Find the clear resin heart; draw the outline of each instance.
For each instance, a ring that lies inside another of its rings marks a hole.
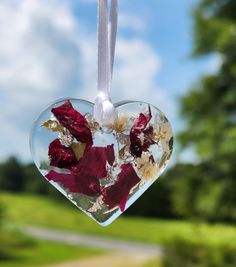
[[[93,110],[94,104],[87,101],[76,99],[64,99],[56,102],[46,108],[39,116],[34,124],[31,135],[31,150],[36,166],[46,179],[80,209],[100,224],[104,226],[109,224],[142,195],[163,172],[171,156],[173,145],[173,135],[171,127],[165,115],[157,108],[149,104],[141,102],[122,102],[115,104],[118,117],[116,123],[110,127],[103,127],[96,122],[93,117]]]

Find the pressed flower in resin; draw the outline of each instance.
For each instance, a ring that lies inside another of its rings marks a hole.
[[[46,179],[58,187],[76,205],[99,222],[103,223],[115,213],[120,210],[122,212],[126,209],[128,200],[145,187],[146,182],[154,181],[158,177],[169,158],[172,150],[173,142],[172,132],[168,122],[162,115],[156,116],[159,113],[148,104],[143,105],[143,109],[140,113],[126,112],[118,112],[116,122],[109,128],[105,128],[100,125],[95,120],[92,113],[88,112],[82,113],[75,109],[70,100],[65,100],[62,104],[52,108],[51,113],[47,120],[41,123],[41,127],[51,132],[55,136],[48,145],[48,161],[49,167],[45,175]],[[153,119],[152,111],[156,112]]]

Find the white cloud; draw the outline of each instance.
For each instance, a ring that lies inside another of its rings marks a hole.
[[[154,81],[158,72],[160,65],[160,61],[157,55],[150,46],[149,44],[144,41],[138,39],[130,40],[122,39],[118,41],[117,50],[116,57],[117,55],[117,67],[114,71],[114,88],[117,93],[114,95],[120,98],[134,98],[135,95],[141,99],[150,99],[149,94],[151,90],[155,89],[156,86]],[[138,95],[133,93],[138,91]]]
[[[155,50],[151,47],[149,43],[141,39],[136,39],[130,40],[124,39],[120,39],[117,44],[116,65],[114,70],[112,95],[115,100],[138,100],[150,103],[162,110],[168,117],[172,118],[176,111],[176,107],[173,102],[173,98],[170,97],[169,91],[159,87],[158,84],[158,75],[161,65],[161,61]]]
[[[123,3],[118,3],[118,7],[119,11],[118,20],[119,28],[122,28],[131,30],[137,32],[143,31],[146,29],[146,25],[145,20],[137,16],[132,13],[124,13],[120,12],[120,5],[122,6],[125,4]],[[97,4],[97,0],[79,0],[80,3],[91,5],[92,4]],[[108,3],[109,5],[109,0]]]
[[[117,42],[113,78],[113,82],[111,94],[114,102],[125,100],[139,100],[149,102],[163,110],[169,117],[175,113],[175,107],[168,91],[158,87],[157,84],[157,78],[160,65],[160,59],[152,47],[146,42],[140,39],[134,39],[130,40],[128,39],[118,38]],[[94,100],[96,93],[96,40],[92,38],[88,43],[88,40],[80,41],[81,54],[83,54],[83,59],[82,64],[84,67],[81,73],[82,79],[82,91],[80,91],[80,96],[85,99],[92,101]]]
[[[75,17],[67,1],[53,0],[49,1],[43,0],[16,0],[6,1],[2,0],[0,5],[0,97],[1,113],[0,117],[1,131],[1,143],[0,160],[11,154],[17,154],[26,160],[30,159],[28,144],[28,135],[33,120],[40,109],[52,101],[62,97],[72,96],[87,99],[93,101],[96,93],[96,33],[90,34],[81,30],[83,25],[79,25],[79,20]],[[161,102],[160,108],[170,114],[173,110],[172,102],[166,101],[168,94],[157,86],[157,77],[160,64],[160,59],[148,42],[140,39],[129,40],[121,38],[117,44],[116,62],[114,70],[114,80],[112,94],[114,101],[130,99],[148,101],[155,105]]]
[[[120,28],[129,29],[135,31],[141,31],[141,32],[145,30],[146,29],[146,25],[144,21],[139,17],[134,15],[121,13],[119,16],[118,23]]]
[[[75,35],[75,29],[76,22],[69,9],[63,2],[55,1],[35,1],[27,0],[21,1],[14,0],[10,1],[1,1],[0,7],[0,102],[2,111],[0,116],[1,132],[1,147],[0,158],[3,158],[9,154],[15,152],[24,157],[29,159],[28,144],[28,133],[33,119],[39,109],[50,101],[63,95],[70,94],[77,88],[79,83],[78,70],[80,66],[79,59],[80,52]]]

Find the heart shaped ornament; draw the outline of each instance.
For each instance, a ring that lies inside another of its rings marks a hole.
[[[160,175],[164,171],[172,153],[173,143],[173,136],[171,127],[165,115],[157,108],[149,104],[141,102],[121,102],[114,105],[117,115],[117,119],[114,124],[109,127],[102,127],[93,117],[94,104],[87,101],[76,99],[64,99],[56,102],[46,108],[39,116],[34,124],[31,135],[31,147],[32,155],[37,167],[47,181],[56,188],[81,210],[100,224],[106,226],[112,222],[144,193]]]

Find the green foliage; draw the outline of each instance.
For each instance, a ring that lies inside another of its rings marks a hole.
[[[133,205],[126,211],[125,215],[130,215],[150,217],[173,218],[174,218],[179,215],[173,211],[172,207],[171,196],[170,192],[171,193],[169,185],[169,181],[165,179],[162,179],[165,177],[160,177],[145,193],[142,197],[137,200],[134,205]]]
[[[200,165],[192,168],[192,173],[185,174],[186,184],[180,176],[180,182],[182,187],[191,191],[192,186],[190,180],[195,183],[197,179],[201,180],[195,190],[192,205],[192,215],[211,220],[236,221],[236,169],[235,165],[236,151],[236,56],[236,4],[235,0],[201,0],[197,6],[194,13],[195,21],[195,55],[203,55],[211,53],[217,53],[221,61],[221,66],[216,74],[203,77],[201,81],[194,85],[191,91],[181,99],[181,112],[187,123],[187,128],[178,136],[183,148],[190,146],[194,148],[200,160]],[[177,202],[182,202],[175,208],[182,215],[187,215],[186,211],[190,212],[190,208],[186,208],[189,197],[186,195],[179,198],[174,197]],[[194,172],[198,169],[198,173]]]
[[[30,192],[34,192],[39,194],[43,194],[44,195],[49,193],[49,187],[47,183],[43,178],[39,171],[37,170],[35,165],[33,164],[27,164],[29,165],[22,166],[22,167],[24,174],[24,186],[22,191]]]
[[[166,177],[166,181],[168,182],[169,194],[171,201],[171,207],[173,214],[181,218],[204,219],[204,220],[213,222],[220,221],[226,221],[231,222],[236,221],[236,209],[235,205],[236,201],[235,188],[235,180],[230,177],[225,177],[225,174],[217,169],[214,162],[211,164],[208,162],[203,162],[197,165],[191,164],[178,164],[167,172]]]
[[[191,164],[179,164],[170,170],[167,174],[169,180],[171,195],[170,193],[172,206],[174,213],[183,218],[189,218],[196,217],[196,212],[195,207],[198,200],[198,196],[199,188],[202,184],[202,179],[198,179],[201,177],[201,169],[199,166],[195,166]]]
[[[21,164],[15,157],[10,157],[5,163],[0,166],[0,188],[2,189],[6,189],[6,190],[18,192],[22,190],[23,189],[24,175]]]
[[[143,265],[141,266],[144,267],[163,267],[161,260],[155,259],[150,261],[149,261]]]
[[[93,249],[90,249],[62,244],[55,243],[51,242],[41,241],[37,241],[16,231],[0,231],[0,240],[1,244],[0,249],[0,267],[21,267],[44,266],[47,264],[59,263],[63,261],[77,260],[91,256],[99,255],[103,252]]]
[[[229,55],[235,55],[235,40],[236,36],[234,30],[236,19],[235,10],[236,12],[236,4],[234,0],[201,0],[195,10],[194,15],[196,23],[195,24],[195,54],[200,55],[205,54],[211,52],[218,52]]]
[[[234,226],[217,224],[212,224],[182,221],[133,218],[120,218],[109,227],[103,228],[98,225],[89,218],[85,216],[74,207],[70,205],[64,205],[51,200],[44,196],[37,196],[10,194],[4,193],[2,197],[8,212],[7,214],[10,221],[18,225],[32,225],[45,227],[54,229],[61,229],[67,231],[105,236],[109,236],[115,238],[127,239],[165,245],[167,254],[164,258],[163,263],[155,261],[151,262],[144,266],[175,267],[231,267],[235,266],[236,244],[236,229]],[[58,249],[52,247],[46,249],[44,244],[41,250],[34,248],[30,255],[36,255],[33,253],[42,253],[43,259],[47,258],[51,254],[55,258],[58,254]],[[31,261],[36,260],[31,256]],[[33,212],[37,208],[37,212]]]
[[[14,157],[10,157],[10,158],[1,164],[0,165],[0,191],[19,192],[23,192],[34,193],[42,195],[48,195],[53,197],[60,200],[61,195],[54,189],[50,186],[37,169],[35,164],[31,163],[27,164],[22,164],[18,159]]]
[[[225,244],[217,246],[214,246],[201,243],[195,243],[190,241],[182,240],[176,240],[172,245],[165,249],[164,260],[163,258],[162,267],[212,267],[232,267],[236,266],[236,246]]]
[[[2,204],[0,201],[0,229],[3,223],[4,217],[4,209]]]
[[[0,232],[0,238],[1,244],[4,244],[4,246],[0,246],[0,264],[2,261],[9,260],[12,258],[14,258],[14,250],[16,250],[20,248],[26,248],[35,246],[36,242],[32,239],[23,235],[20,233],[16,231],[13,232],[7,231],[4,228],[4,232],[2,229]]]
[[[83,214],[75,207],[68,203],[64,205],[48,198],[44,196],[38,196],[11,194],[4,193],[2,197],[6,207],[8,220],[18,225],[34,225],[48,228],[65,230],[67,231],[92,234],[117,238],[134,240],[152,243],[170,245],[177,239],[191,240],[195,242],[201,242],[208,245],[235,244],[236,236],[236,229],[234,226],[217,224],[212,225],[205,223],[183,221],[150,219],[142,218],[133,218],[121,217],[106,228],[102,227]]]

